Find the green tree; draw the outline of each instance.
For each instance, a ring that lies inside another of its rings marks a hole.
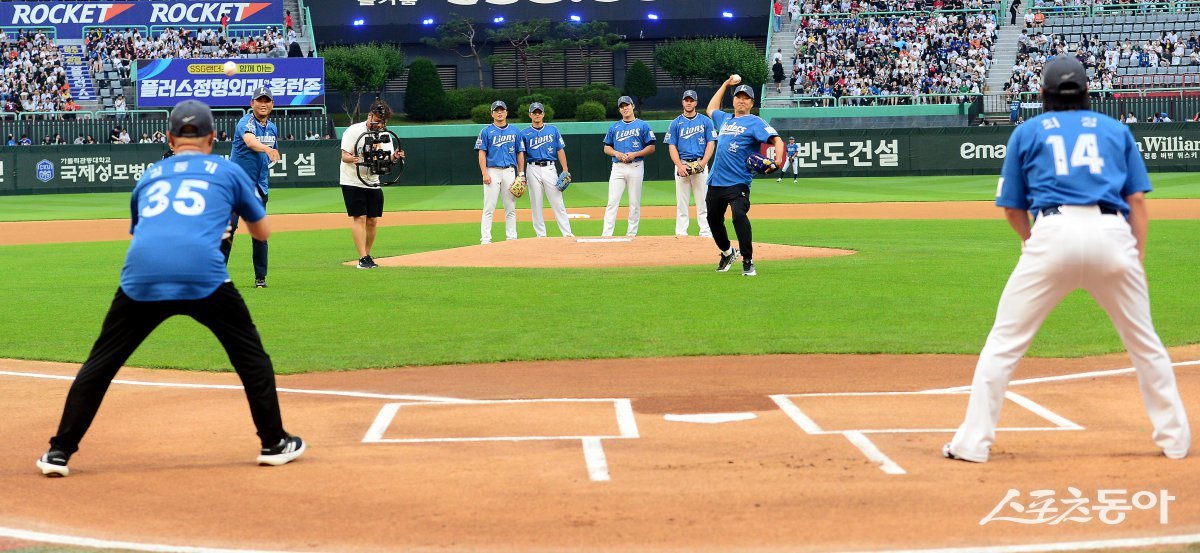
[[[374,43],[349,46],[330,46],[324,50],[325,76],[327,85],[342,94],[342,108],[350,117],[351,122],[358,120],[361,113],[362,98],[364,94],[381,92],[385,83],[389,80],[403,75],[405,68],[405,56],[398,46]]]
[[[409,68],[408,81],[405,98],[405,111],[411,120],[430,121],[445,118],[449,111],[449,104],[436,68],[431,60],[424,58],[415,58]]]
[[[518,77],[524,83],[527,93],[532,92],[530,69],[531,62],[551,59],[561,56],[552,45],[541,42],[548,37],[551,26],[550,20],[544,18],[525,21],[519,21],[507,24],[498,29],[488,31],[489,39],[498,43],[508,42],[514,50],[511,58],[500,55],[493,55],[486,58],[489,64],[501,66],[513,64],[517,65]]]
[[[658,90],[653,75],[647,66],[641,60],[637,60],[628,70],[626,74],[624,93],[634,98],[636,102],[637,109],[641,109],[642,102],[643,98],[649,98],[657,95]]]
[[[476,22],[464,16],[453,14],[455,18],[448,22],[438,26],[436,30],[437,38],[427,37],[421,39],[422,43],[441,50],[453,52],[461,57],[470,58],[474,61],[478,76],[479,87],[484,88],[483,57],[478,49],[483,45],[484,35],[476,26]]]
[[[732,74],[740,74],[746,84],[757,87],[767,82],[769,75],[764,53],[760,52],[751,44],[736,38],[706,38],[674,41],[657,47],[655,54],[656,65],[680,82],[683,87],[689,88],[700,82],[722,82]]]
[[[610,31],[607,23],[602,21],[574,22],[568,22],[559,23],[555,29],[555,38],[548,41],[554,48],[576,52],[579,58],[579,63],[583,65],[587,82],[592,82],[591,66],[601,61],[601,57],[593,54],[598,51],[610,52],[627,49],[629,44],[620,41],[620,35]]]

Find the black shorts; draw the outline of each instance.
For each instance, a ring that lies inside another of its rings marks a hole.
[[[378,188],[364,188],[352,186],[341,186],[347,214],[352,217],[365,216],[371,218],[378,218],[382,216],[384,200],[382,189]]]

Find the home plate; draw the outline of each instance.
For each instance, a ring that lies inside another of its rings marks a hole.
[[[716,424],[749,420],[757,418],[756,414],[749,412],[744,412],[740,413],[715,413],[693,414],[667,414],[663,416],[665,420],[673,422],[680,422],[710,424]]]

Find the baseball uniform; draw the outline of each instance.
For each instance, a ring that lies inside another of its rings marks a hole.
[[[602,236],[613,236],[617,214],[621,198],[628,186],[629,208],[627,227],[627,236],[636,236],[640,219],[640,206],[645,164],[640,156],[627,163],[613,156]],[[654,133],[646,122],[636,118],[631,121],[618,121],[611,126],[606,135],[603,143],[618,152],[627,154],[637,152],[656,141]]]
[[[700,160],[704,157],[708,144],[717,140],[716,128],[712,120],[704,114],[696,113],[691,118],[681,114],[672,121],[664,138],[664,143],[676,147],[680,161],[687,162]],[[706,165],[702,173],[682,177],[675,173],[677,200],[676,235],[686,236],[690,225],[688,209],[691,198],[695,198],[700,237],[711,237],[711,231],[709,226],[705,199],[707,192],[708,167]]]
[[[723,253],[732,247],[724,221],[725,209],[732,207],[733,224],[739,245],[740,254],[743,258],[743,275],[754,276],[752,230],[748,214],[750,207],[750,192],[753,176],[746,162],[751,154],[759,152],[762,144],[779,135],[774,129],[758,116],[750,114],[737,117],[723,111],[712,111],[715,126],[719,129],[712,170],[709,176],[706,200],[708,220],[715,243]]]
[[[517,151],[519,139],[519,133],[515,126],[509,123],[501,128],[492,123],[483,129],[476,141],[475,150],[485,152],[487,170],[492,183],[484,186],[484,204],[481,222],[481,244],[491,244],[493,216],[498,198],[502,198],[505,211],[505,228],[507,241],[517,239],[515,199],[509,189],[516,177]]]
[[[1143,194],[1152,190],[1141,154],[1129,129],[1112,118],[1086,109],[1051,110],[1018,126],[1009,140],[995,204],[1006,209],[1014,229],[1024,238],[1029,222],[1025,211],[1033,212],[1036,221],[1022,249],[1021,256],[1001,295],[995,320],[976,366],[966,415],[951,442],[942,449],[945,457],[975,462],[987,462],[1007,388],[1015,368],[1048,314],[1069,292],[1085,289],[1108,314],[1129,354],[1136,371],[1143,401],[1153,427],[1152,440],[1170,458],[1186,457],[1191,441],[1189,425],[1168,354],[1152,324],[1147,283],[1133,224],[1145,229],[1144,210],[1131,211],[1131,202],[1141,206]],[[1048,63],[1043,71],[1047,89],[1062,81],[1074,84],[1067,90],[1087,92],[1085,68],[1072,58],[1061,58]]]
[[[251,180],[241,168],[222,157],[185,149],[149,168],[136,185],[131,198],[131,241],[121,273],[119,286],[95,344],[71,386],[57,433],[50,441],[50,450],[36,463],[45,475],[67,476],[67,463],[89,428],[116,373],[154,329],[171,316],[188,315],[211,330],[221,343],[241,380],[263,448],[259,464],[282,464],[303,453],[304,442],[283,430],[272,364],[242,297],[230,281],[219,246],[233,211],[254,224],[267,215]],[[202,138],[212,132],[211,112],[205,105],[191,99],[174,108],[170,118],[171,135]]]
[[[276,148],[279,133],[275,123],[271,121],[259,122],[252,111],[241,118],[236,126],[231,148],[230,160],[243,169],[255,184],[265,208],[268,200],[269,187],[268,182],[270,161],[267,154],[251,150],[245,143],[245,135],[250,134],[267,147]],[[252,256],[256,285],[261,282],[265,286],[268,264],[268,242],[252,239]],[[222,242],[221,249],[227,264],[233,241],[233,235],[238,228],[239,218],[236,212],[231,221],[232,231],[228,240]]]
[[[786,152],[787,160],[784,166],[781,170],[781,176],[777,178],[777,182],[781,181],[783,176],[785,175],[790,166],[792,170],[794,183],[798,179],[799,165],[799,160],[796,158],[799,151],[799,145],[794,142],[790,141],[786,146]]]
[[[519,131],[519,151],[524,153],[526,160],[525,172],[527,181],[532,213],[532,219],[535,232],[538,237],[546,237],[546,230],[543,211],[543,194],[549,203],[562,236],[573,237],[561,190],[555,186],[558,176],[555,163],[559,151],[565,150],[565,142],[555,125],[544,125],[540,128],[531,126]]]

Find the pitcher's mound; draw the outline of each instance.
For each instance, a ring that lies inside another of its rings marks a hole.
[[[715,263],[719,256],[712,238],[661,236],[642,236],[634,238],[617,237],[611,238],[586,237],[566,238],[530,238],[377,259],[378,265],[393,267],[503,267],[526,268],[569,268],[691,265]],[[754,246],[756,260],[772,260],[842,256],[857,253],[850,250],[793,246],[757,242]]]

